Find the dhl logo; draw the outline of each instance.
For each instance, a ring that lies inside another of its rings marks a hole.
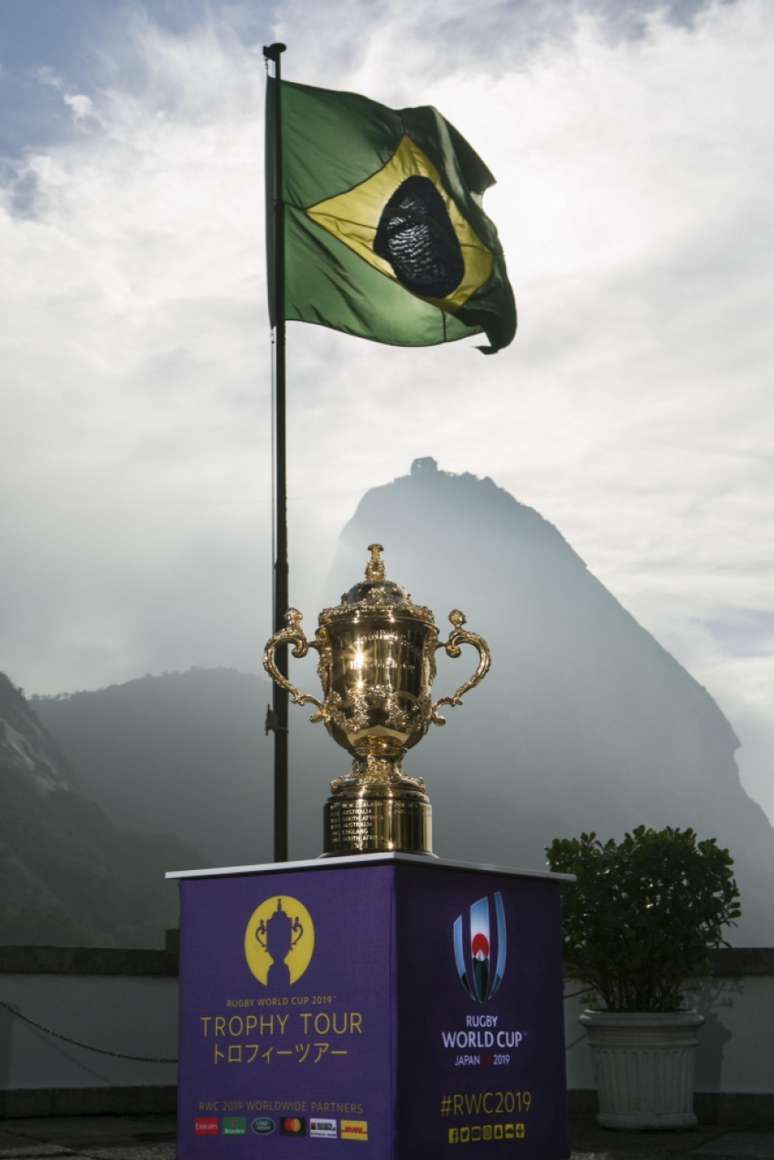
[[[340,1138],[344,1140],[368,1140],[368,1121],[342,1120],[340,1126]]]

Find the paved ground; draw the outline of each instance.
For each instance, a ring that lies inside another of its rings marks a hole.
[[[167,1116],[128,1117],[106,1116],[10,1120],[0,1121],[0,1160],[29,1160],[55,1158],[75,1160],[175,1160],[174,1118]],[[744,1131],[737,1128],[706,1126],[690,1132],[638,1133],[611,1132],[598,1128],[591,1119],[572,1122],[573,1160],[665,1160],[672,1157],[693,1157],[697,1160],[774,1160],[774,1121],[770,1131],[759,1129]]]
[[[70,1160],[83,1157],[92,1160],[175,1160],[175,1119],[168,1116],[128,1117],[113,1116],[109,1117],[96,1116],[92,1117],[55,1117],[40,1119],[0,1120],[0,1160],[66,1157]]]
[[[678,1157],[688,1160],[774,1160],[774,1108],[771,1128],[759,1128],[743,1130],[737,1127],[705,1125],[690,1131],[650,1132],[618,1132],[599,1128],[593,1119],[572,1121],[571,1136],[573,1147],[572,1160],[666,1160]]]

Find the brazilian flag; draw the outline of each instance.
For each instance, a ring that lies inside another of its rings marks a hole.
[[[269,79],[267,157],[274,156],[273,85],[280,82],[285,232],[284,318],[324,325],[379,342],[404,346],[433,345],[484,332],[491,344],[480,349],[491,354],[512,342],[516,327],[515,305],[496,228],[482,210],[482,195],[495,179],[463,137],[432,106],[393,110],[361,96]]]

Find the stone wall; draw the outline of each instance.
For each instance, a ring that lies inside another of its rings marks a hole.
[[[0,947],[0,1117],[130,1112],[143,1113],[174,1111],[177,1049],[177,955],[173,940],[167,950],[138,950],[41,947]]]
[[[166,950],[136,950],[30,947],[0,947],[0,1116],[174,1111],[177,1043],[177,932],[170,932]],[[739,1115],[754,1115],[757,1106],[771,1108],[774,1091],[774,1040],[768,1031],[774,1027],[774,948],[733,948],[713,954],[713,977],[703,980],[694,998],[707,1021],[701,1032],[696,1064],[697,1108],[702,1119],[732,1120]],[[592,1111],[594,1106],[594,1083],[590,1055],[577,1017],[583,1008],[582,984],[566,981],[565,1028],[571,1109]]]

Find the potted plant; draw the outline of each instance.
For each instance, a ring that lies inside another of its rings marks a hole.
[[[588,1031],[599,1097],[598,1123],[607,1127],[629,1129],[685,1128],[697,1124],[693,1109],[693,1059],[702,1016],[684,1006],[684,991],[689,981],[708,971],[708,950],[727,944],[721,932],[741,914],[731,855],[712,839],[698,840],[694,830],[667,828],[659,831],[640,826],[618,843],[611,839],[603,843],[592,832],[577,838],[556,838],[546,852],[551,870],[575,875],[577,883],[565,892],[562,905],[563,942],[566,972],[591,987],[594,1002],[579,1018]]]

